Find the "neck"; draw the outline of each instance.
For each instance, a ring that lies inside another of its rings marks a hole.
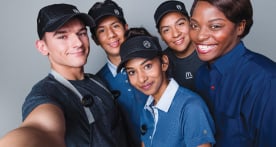
[[[56,71],[58,73],[63,77],[68,80],[80,80],[84,79],[84,71],[83,67],[81,68],[71,68],[73,67],[69,68],[65,67],[59,68],[52,67],[52,69]]]
[[[112,64],[116,65],[117,66],[120,64],[121,60],[120,56],[108,56],[108,58]]]
[[[194,45],[191,41],[188,46],[184,51],[180,52],[175,52],[175,55],[179,58],[185,58],[189,56],[194,52],[195,48],[195,46]]]
[[[156,105],[165,91],[169,83],[169,79],[168,78],[164,78],[164,81],[163,79],[162,84],[159,88],[158,92],[152,95],[154,99],[154,105]]]

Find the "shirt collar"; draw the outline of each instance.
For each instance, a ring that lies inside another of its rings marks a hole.
[[[114,78],[117,74],[117,66],[115,65],[108,59],[107,61],[107,65],[111,72]]]
[[[167,87],[161,97],[157,104],[156,103],[155,107],[165,112],[168,112],[169,109],[177,91],[179,87],[178,83],[172,78],[171,78],[169,83]],[[155,99],[151,96],[150,95],[145,105],[145,108],[147,108],[151,106],[154,100]]]
[[[230,67],[235,65],[236,61],[239,60],[244,53],[245,51],[246,50],[244,45],[242,41],[239,42],[241,43],[239,43],[229,52],[215,61],[213,65],[210,66],[213,68],[215,68],[212,66],[216,66],[215,67],[220,73],[225,74],[223,73],[228,73],[228,70],[231,69]]]

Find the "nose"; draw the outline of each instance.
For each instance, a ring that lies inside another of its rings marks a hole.
[[[81,47],[83,43],[79,36],[76,34],[77,35],[73,35],[72,38],[73,47],[76,48]]]
[[[141,83],[145,83],[146,82],[148,78],[146,74],[144,72],[140,71],[138,74],[138,81]]]
[[[180,36],[181,32],[179,29],[175,28],[173,28],[172,31],[173,38],[174,36],[176,38]]]
[[[202,27],[199,31],[198,29],[198,34],[197,37],[198,35],[198,40],[202,41],[208,39],[210,37],[210,33],[209,30],[203,27],[203,29]]]
[[[107,36],[108,34],[108,38],[113,38],[117,35],[116,34],[113,29],[108,29],[107,34],[108,32]]]

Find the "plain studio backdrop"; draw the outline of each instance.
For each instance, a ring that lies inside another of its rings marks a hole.
[[[0,13],[1,18],[0,27],[0,41],[1,45],[0,54],[0,65],[1,70],[0,75],[0,118],[0,137],[7,133],[9,131],[19,126],[22,120],[21,111],[22,103],[34,84],[46,76],[50,72],[49,63],[47,57],[40,54],[35,47],[35,42],[38,38],[36,30],[36,22],[37,14],[40,8],[49,4],[58,3],[67,3],[76,5],[81,12],[87,12],[92,5],[97,1],[93,0],[62,0],[30,0],[26,1],[16,0],[1,0]],[[276,61],[275,39],[276,29],[275,30],[276,22],[275,16],[276,12],[275,8],[276,4],[275,0],[252,0],[254,12],[254,23],[250,33],[244,40],[245,43],[248,48],[256,52],[263,54]],[[127,21],[130,27],[146,27],[153,35],[158,35],[154,23],[153,15],[156,8],[163,0],[115,0],[123,9]],[[103,66],[106,60],[106,57],[102,49],[91,40],[91,51],[85,69],[86,72],[95,73]],[[183,0],[188,10],[189,10],[193,0]],[[165,47],[164,43],[160,41],[162,46]]]

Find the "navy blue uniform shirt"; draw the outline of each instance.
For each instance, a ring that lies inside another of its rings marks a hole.
[[[262,55],[253,52],[245,48],[243,42],[241,42],[228,53],[218,59],[210,65],[206,64],[199,69],[196,81],[197,90],[205,100],[211,112],[215,122],[216,130],[215,139],[216,137],[216,146],[223,147],[256,147],[269,147],[276,146],[276,66],[275,62]]]

